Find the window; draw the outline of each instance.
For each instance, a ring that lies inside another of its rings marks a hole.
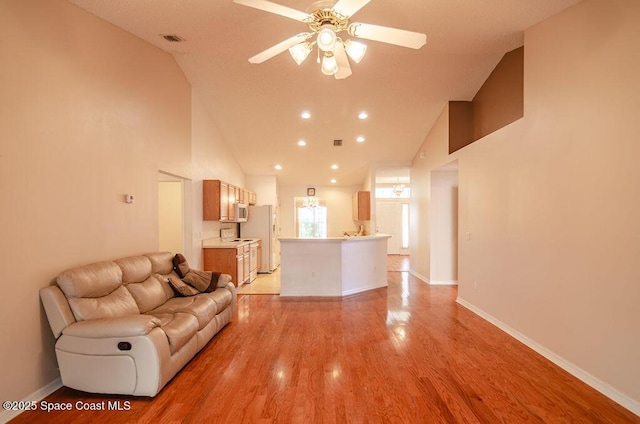
[[[327,209],[325,200],[318,199],[318,204],[315,206],[305,206],[304,202],[305,198],[295,198],[296,210],[296,232],[298,237],[303,238],[327,238]]]

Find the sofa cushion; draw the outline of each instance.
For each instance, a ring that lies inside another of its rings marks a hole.
[[[122,281],[133,297],[140,311],[144,313],[162,304],[175,295],[168,285],[162,283],[162,279],[158,280],[151,274],[152,270],[152,261],[146,256],[133,256],[119,259],[115,261],[122,271]]]
[[[166,279],[156,274],[148,277],[145,281],[138,283],[130,283],[125,286],[130,292],[139,308],[140,312],[144,313],[153,309],[163,304],[169,299],[174,297],[174,292],[166,282]]]
[[[162,329],[165,333],[169,343],[171,355],[175,353],[181,348],[197,333],[198,327],[198,321],[194,316],[188,313],[167,313],[165,314],[154,314],[153,316],[160,320]]]
[[[69,298],[68,300],[72,311],[77,321],[107,318],[116,318],[140,313],[136,303],[128,290],[123,286],[119,286],[117,289],[105,296],[95,297]]]
[[[122,282],[125,284],[142,282],[148,279],[151,274],[152,268],[151,262],[147,256],[132,256],[129,257],[118,259],[114,261],[121,269],[122,273]]]
[[[220,287],[213,292],[209,293],[203,293],[202,296],[206,296],[207,298],[212,299],[216,303],[218,311],[221,311],[231,304],[233,297],[232,292],[223,287]]]
[[[57,277],[57,283],[67,298],[71,299],[75,298],[88,297],[94,298],[108,295],[122,285],[122,272],[119,266],[114,262],[99,262],[65,271]]]
[[[157,308],[148,312],[149,315],[157,316],[165,314],[186,313],[190,314],[197,318],[199,325],[198,330],[203,328],[213,320],[218,310],[216,302],[207,295],[201,294],[196,296],[186,297],[177,297],[169,300],[164,304]]]
[[[151,273],[153,274],[157,273],[162,275],[166,275],[171,273],[173,269],[173,264],[172,260],[174,255],[169,252],[158,252],[144,255],[151,261],[152,267]]]

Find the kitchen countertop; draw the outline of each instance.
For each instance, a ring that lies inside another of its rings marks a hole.
[[[219,238],[214,238],[210,239],[202,240],[202,248],[233,248],[242,247],[258,241],[261,239],[245,238],[240,239],[236,239],[229,241],[224,241]]]
[[[381,238],[388,238],[392,237],[388,234],[379,233],[374,235],[356,236],[329,237],[321,238],[309,238],[287,237],[280,237],[279,240],[281,241],[294,242],[331,242],[360,241],[364,241]]]

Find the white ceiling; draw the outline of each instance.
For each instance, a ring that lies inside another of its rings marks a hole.
[[[328,185],[331,178],[336,178],[338,185],[362,185],[369,163],[376,163],[379,170],[411,161],[448,100],[470,100],[505,53],[523,44],[523,30],[580,0],[373,0],[353,16],[352,21],[388,26],[427,34],[427,44],[417,51],[368,40],[368,53],[360,64],[352,64],[353,75],[343,81],[321,74],[313,52],[301,66],[296,65],[287,52],[260,64],[249,64],[248,58],[295,34],[307,31],[306,24],[224,0],[68,0],[80,7],[160,48],[172,53],[247,175],[277,175],[281,185]],[[305,0],[277,0],[280,4],[304,11],[313,2]],[[159,34],[175,34],[186,40],[179,44],[166,42]],[[314,114],[309,121],[302,120],[299,115],[305,109]],[[364,109],[370,118],[361,122],[356,115]],[[362,145],[354,142],[358,134],[367,137]],[[343,147],[333,147],[333,139],[343,139]],[[303,149],[296,144],[300,138],[308,142]],[[273,170],[276,163],[284,168],[280,171]],[[339,165],[338,171],[329,168],[334,163]]]

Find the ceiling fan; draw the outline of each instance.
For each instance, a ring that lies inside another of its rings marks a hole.
[[[409,48],[418,49],[426,44],[426,34],[419,33],[388,27],[350,21],[352,16],[372,0],[349,0],[317,1],[308,8],[308,13],[265,0],[232,0],[236,3],[279,15],[305,23],[311,31],[297,34],[273,46],[250,58],[249,62],[255,64],[261,63],[287,50],[299,66],[313,50],[315,44],[318,48],[318,61],[321,65],[321,71],[326,75],[332,75],[337,79],[344,79],[352,74],[348,57],[358,64],[364,56],[368,47],[361,42],[341,38],[338,34],[345,31],[351,37],[382,42]]]

